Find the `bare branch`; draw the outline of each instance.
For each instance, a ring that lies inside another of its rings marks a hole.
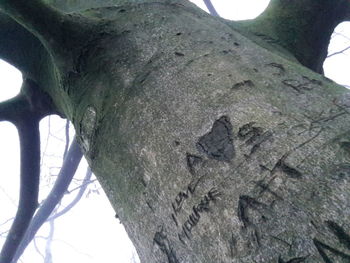
[[[336,55],[341,54],[347,50],[350,49],[350,46],[347,47],[341,50],[328,55],[327,58],[329,58]]]
[[[333,31],[332,38],[335,37],[339,36],[344,38],[348,40],[350,40],[350,38],[343,34],[339,32],[334,32]]]
[[[73,201],[62,210],[55,214],[51,216],[48,220],[53,220],[61,216],[66,213],[78,203],[82,197],[87,187],[92,181],[90,181],[92,174],[91,170],[88,166],[85,177],[82,184],[79,189],[79,191]]]
[[[21,94],[9,100],[0,103],[0,121],[9,121],[14,123],[20,113],[27,111],[28,111],[29,104],[27,102],[24,96]]]
[[[44,256],[41,252],[37,244],[37,243],[36,239],[32,240],[35,242],[33,242],[35,250],[42,258],[44,260],[45,257]]]
[[[50,229],[48,237],[46,239],[45,254],[44,263],[52,263],[52,257],[51,246],[53,238],[55,228],[54,227],[54,220],[50,220],[49,223]]]
[[[56,206],[61,200],[67,189],[74,175],[82,157],[82,153],[76,139],[74,139],[71,145],[60,172],[52,189],[50,193],[41,206],[38,210],[31,222],[27,231],[18,249],[13,262],[16,262],[41,226],[45,222]]]
[[[7,263],[11,262],[30,222],[38,205],[39,180],[40,170],[40,144],[39,123],[39,119],[32,119],[28,119],[16,124],[18,130],[20,142],[20,154],[21,158],[20,177],[20,195],[18,209],[15,218],[0,255],[0,263]]]
[[[69,137],[69,121],[67,118],[65,128],[65,137],[66,141],[63,155],[63,158],[65,158],[67,154],[69,145],[70,138]]]
[[[27,78],[23,80],[20,94],[13,98],[4,102],[0,103],[0,121],[9,121],[17,126],[26,121],[34,119],[38,121],[47,115],[55,113],[54,111],[52,102],[49,96],[41,90],[35,82]]]
[[[80,183],[82,184],[70,190],[69,189],[69,193],[73,193],[75,191],[79,189],[79,190],[83,187],[93,183],[97,181],[97,179],[94,179],[89,181],[84,178],[83,182]]]
[[[329,42],[334,29],[337,25],[345,20],[346,14],[350,7],[350,3],[348,0],[326,1],[303,0],[295,1],[271,0],[263,13],[257,18],[253,20],[244,21],[237,23],[246,30],[251,30],[251,33],[264,41],[270,42],[269,44],[278,48],[282,51],[284,55],[290,57],[290,53],[303,65],[318,73],[323,74],[323,63],[327,56]],[[305,16],[305,6],[307,6],[307,16]]]
[[[205,4],[208,10],[211,15],[220,17],[220,16],[217,12],[211,1],[212,0],[203,0],[203,1]]]
[[[13,221],[14,218],[13,217],[8,219],[7,220],[0,224],[0,226],[2,226],[6,224],[11,221]]]

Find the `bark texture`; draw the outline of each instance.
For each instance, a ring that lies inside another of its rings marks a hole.
[[[350,262],[350,256],[350,121],[350,92],[309,69],[319,70],[307,65],[295,51],[287,45],[272,43],[253,34],[253,22],[236,24],[207,14],[186,1],[115,1],[113,6],[92,8],[79,12],[90,21],[97,21],[98,28],[79,49],[75,46],[73,66],[59,67],[54,61],[63,54],[51,49],[51,75],[46,76],[54,85],[45,88],[59,110],[73,122],[81,144],[92,168],[102,185],[134,244],[143,262],[194,263],[235,262]],[[312,32],[319,37],[329,34],[316,29]],[[78,31],[81,23],[72,23],[72,32]],[[276,5],[288,5],[291,1],[281,1]],[[291,7],[291,17],[299,12]],[[302,54],[299,44],[292,47]],[[312,5],[311,1],[299,1]],[[318,62],[324,54],[318,54]],[[77,15],[72,13],[71,22]]]

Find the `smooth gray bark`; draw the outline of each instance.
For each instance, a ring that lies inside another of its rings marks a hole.
[[[45,88],[52,98],[58,110],[66,115],[73,123],[88,161],[103,187],[134,244],[143,262],[194,263],[231,262],[348,262],[350,258],[349,236],[350,230],[350,153],[349,120],[350,96],[348,91],[309,69],[292,49],[255,34],[249,24],[235,24],[219,18],[210,16],[186,1],[120,1],[120,5],[90,9],[82,12],[91,21],[98,20],[98,28],[81,48],[74,47],[74,55],[68,67],[51,64],[57,75],[46,77],[56,84]],[[51,49],[53,62],[63,54]],[[72,32],[78,31],[81,23],[72,23]],[[8,13],[25,25],[26,21]],[[327,36],[328,32],[319,31],[319,36]],[[266,27],[267,23],[261,29],[264,36]],[[306,4],[313,4],[308,0],[302,0]],[[272,32],[282,37],[278,30]],[[73,13],[69,21],[75,21]],[[50,49],[49,41],[44,45]],[[34,27],[33,34],[38,34]]]

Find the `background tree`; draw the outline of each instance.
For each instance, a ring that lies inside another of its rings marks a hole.
[[[236,23],[208,16],[186,1],[145,2],[119,1],[116,6],[95,8],[69,15],[39,1],[1,1],[0,8],[17,23],[5,16],[5,31],[10,30],[26,41],[14,41],[13,46],[20,48],[14,55],[6,49],[3,56],[23,71],[27,80],[20,97],[3,105],[5,118],[15,120],[21,134],[32,132],[37,137],[37,119],[46,114],[57,111],[69,118],[73,123],[84,152],[136,246],[144,262],[186,262],[273,261],[347,262],[350,258],[348,253],[349,183],[348,114],[349,100],[347,91],[314,72],[322,73],[322,67],[331,33],[337,24],[349,18],[349,2],[340,0],[318,2],[306,0],[296,2],[274,0],[257,20]],[[18,210],[28,215],[17,218],[24,220],[32,215],[36,197],[31,194],[32,209]],[[38,177],[34,166],[29,174],[21,173],[24,179]],[[2,253],[2,262],[9,262],[12,257]],[[23,165],[35,165],[23,155]],[[70,8],[81,9],[88,7],[79,4]],[[28,111],[33,121],[27,122]],[[7,45],[14,39],[12,34]],[[87,5],[97,4],[89,1]]]
[[[77,149],[70,151],[62,168],[59,167],[62,160],[61,151],[66,155],[68,151],[69,139],[74,133],[70,129],[68,123],[59,118],[47,117],[40,125],[42,145],[40,196],[40,204],[33,219],[32,219],[25,238],[21,243],[16,254],[16,259],[26,249],[27,253],[21,258],[20,262],[35,261],[49,262],[60,262],[67,259],[82,260],[86,262],[96,262],[105,261],[108,255],[118,255],[118,262],[138,262],[130,258],[137,256],[132,254],[132,246],[127,247],[128,240],[124,241],[124,245],[117,239],[125,239],[125,234],[117,229],[122,228],[107,205],[97,204],[107,200],[100,196],[101,190],[95,179],[91,180],[91,171],[87,172],[84,178],[82,169],[86,169],[86,162],[80,163],[80,172],[72,178],[73,172],[81,157],[74,154]],[[2,239],[6,238],[14,214],[6,203],[8,198],[16,200],[17,194],[11,191],[11,183],[1,184],[1,205],[2,209],[0,231]],[[70,236],[79,231],[75,226],[74,214],[81,214],[81,222],[78,222],[80,230],[85,226],[85,233],[93,239],[98,239],[104,232],[109,242],[113,242],[116,247],[113,251],[107,252],[109,247],[92,249],[83,241],[78,238],[72,239]],[[17,171],[9,171],[6,167],[11,161],[11,152],[15,152],[14,141],[8,136],[9,132],[6,133],[6,126],[2,124],[1,129],[2,136],[7,136],[8,143],[1,139],[2,153],[7,149],[7,154],[2,158],[1,176],[2,182],[15,179],[5,175],[17,174]],[[96,235],[91,222],[98,224],[108,224],[106,220],[97,219],[97,216],[88,212],[94,207],[99,209],[99,217],[108,216],[111,226],[107,236],[104,227],[100,228],[100,234]],[[84,195],[83,201],[72,215],[59,219],[77,204]],[[91,209],[83,209],[88,201]],[[6,74],[8,75],[14,69],[8,68]],[[3,79],[4,83],[8,87],[10,83]],[[106,256],[99,255],[103,249]],[[31,246],[27,249],[28,242],[33,242]],[[71,148],[77,148],[76,141]],[[63,249],[65,252],[63,256],[59,251]],[[17,201],[13,201],[13,206],[17,205]],[[47,222],[47,227],[40,227]],[[60,200],[65,193],[64,201]],[[5,74],[2,69],[0,75]],[[64,232],[60,231],[64,225]],[[41,228],[40,234],[36,232]],[[92,198],[94,202],[89,202]],[[88,220],[85,215],[89,216]]]

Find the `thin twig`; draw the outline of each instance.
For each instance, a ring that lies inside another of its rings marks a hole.
[[[17,250],[15,257],[13,261],[14,263],[21,256],[27,246],[34,237],[36,233],[52,212],[56,206],[60,201],[65,193],[76,171],[82,157],[82,153],[78,144],[77,139],[74,139],[71,145],[61,170],[50,193],[45,200],[42,205],[38,210],[31,222],[29,227],[20,245]],[[10,260],[5,263],[11,262]]]
[[[63,156],[63,158],[65,158],[67,154],[69,146],[70,139],[69,136],[69,129],[70,125],[69,120],[66,120],[65,131],[65,140],[66,140]]]
[[[331,57],[342,53],[349,49],[350,49],[350,46],[347,47],[339,51],[333,53],[327,56],[327,58],[330,58]]]
[[[0,226],[2,226],[6,224],[14,219],[14,217],[8,219],[7,220],[0,224]]]
[[[78,203],[82,197],[87,187],[92,181],[90,181],[92,174],[91,170],[88,166],[84,180],[80,188],[78,193],[72,202],[64,208],[64,209],[53,215],[48,219],[50,221],[55,219],[61,216],[66,213]]]

